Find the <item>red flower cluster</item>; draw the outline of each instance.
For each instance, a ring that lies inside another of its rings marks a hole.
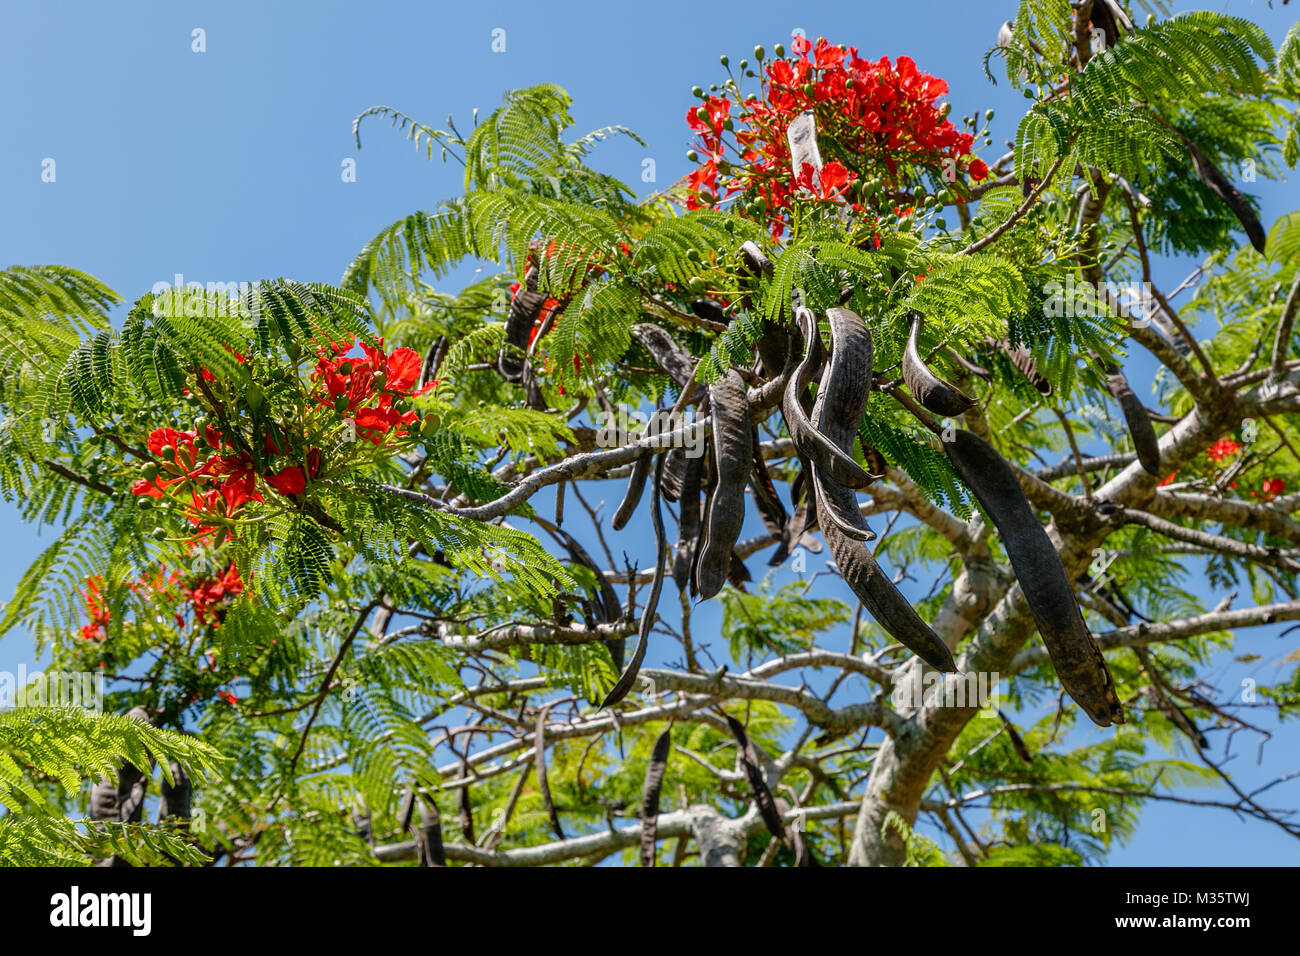
[[[363,358],[345,356],[354,345],[353,341],[340,342],[320,351],[313,377],[317,385],[316,400],[322,405],[354,420],[358,435],[379,445],[390,432],[399,437],[405,436],[407,427],[419,418],[415,410],[399,411],[395,406],[398,402],[423,394],[434,386],[430,382],[417,391],[412,391],[419,378],[422,364],[418,353],[409,348],[397,348],[390,354],[384,353],[381,339],[378,348],[362,343]]]
[[[212,579],[199,578],[187,587],[183,583],[179,571],[163,568],[151,575],[146,572],[128,586],[153,606],[161,604],[173,607],[186,600],[192,608],[194,623],[200,626],[218,626],[224,599],[239,596],[245,586],[233,561],[223,575]],[[86,588],[82,593],[89,623],[80,628],[80,635],[85,639],[104,640],[107,636],[105,629],[110,623],[109,609],[103,594],[104,583],[102,577],[96,575],[86,579]],[[186,621],[184,613],[176,609],[173,613],[177,628],[184,628]]]
[[[88,617],[90,622],[80,628],[80,634],[83,639],[103,640],[106,636],[104,629],[110,622],[110,616],[102,593],[103,581],[100,576],[93,576],[86,579],[86,590],[82,592]]]
[[[201,582],[190,588],[188,596],[193,609],[195,622],[200,625],[215,624],[219,623],[219,604],[227,597],[236,597],[243,592],[245,586],[233,561],[227,570],[221,577]]]
[[[1219,464],[1242,449],[1243,445],[1231,439],[1220,439],[1207,449],[1206,454],[1215,464]]]
[[[935,102],[949,90],[945,81],[919,71],[911,58],[861,60],[855,48],[842,49],[821,37],[815,46],[801,36],[793,41],[794,56],[767,63],[761,97],[744,98],[734,119],[731,114],[734,104],[725,96],[713,96],[687,112],[687,121],[703,148],[702,164],[688,176],[688,209],[740,192],[749,201],[760,200],[775,238],[786,228],[782,218],[799,189],[807,189],[818,200],[841,199],[847,186],[860,177],[879,176],[888,190],[908,185],[911,172],[965,172],[978,181],[988,176],[986,164],[970,155],[974,136],[957,130]],[[819,145],[826,159],[820,182],[813,183],[811,170],[792,175],[786,128],[802,111],[812,109],[816,117]],[[725,158],[724,134],[733,131],[743,167],[730,167]],[[728,178],[719,190],[719,173]]]

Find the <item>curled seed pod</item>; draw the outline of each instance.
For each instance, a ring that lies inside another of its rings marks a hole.
[[[844,534],[836,524],[827,521],[821,529],[830,552],[845,581],[869,613],[891,637],[912,651],[929,665],[941,671],[953,672],[957,670],[950,650],[932,629],[926,624],[877,563],[865,543]]]
[[[743,725],[732,716],[724,713],[727,724],[737,742],[740,756],[752,797],[769,832],[777,839],[789,843],[785,827],[763,774],[756,748],[749,739]]]
[[[658,456],[651,501],[651,515],[655,538],[656,562],[649,596],[643,609],[639,628],[638,641],[633,656],[614,687],[601,703],[602,710],[622,700],[632,688],[648,648],[648,641],[662,587],[666,563],[665,535],[660,500],[664,456]]]
[[[191,816],[192,785],[187,773],[179,763],[174,761],[169,764],[169,769],[174,782],[169,783],[164,776],[160,786],[159,820],[163,820],[171,818],[188,820]]]
[[[789,378],[782,397],[782,413],[796,448],[801,458],[814,462],[830,477],[842,485],[857,489],[868,487],[875,478],[865,472],[855,460],[816,428],[804,410],[800,400],[817,369],[823,363],[823,352],[815,318],[808,309],[800,308],[794,313],[805,341],[804,356]],[[869,385],[870,377],[869,372],[866,377]]]
[[[1079,611],[1071,581],[1054,546],[1033,511],[1013,470],[991,446],[970,432],[957,429],[952,441],[943,441],[944,451],[964,483],[969,487],[998,530],[1022,591],[1065,690],[1100,727],[1125,721],[1111,673]]]
[[[1105,370],[1107,390],[1117,401],[1125,418],[1140,463],[1144,470],[1156,477],[1161,476],[1160,456],[1158,440],[1146,408],[1136,396],[1122,371],[1117,365],[1109,364]]]
[[[686,402],[697,405],[705,397],[706,391],[700,383],[694,381],[695,362],[688,351],[678,345],[664,329],[652,323],[638,323],[631,328],[632,333],[651,355],[659,366],[675,383],[679,389],[691,389]]]
[[[686,464],[680,498],[678,539],[675,548],[672,576],[680,592],[686,590],[692,583],[694,564],[701,527],[700,493],[704,467],[704,457],[685,458]]]
[[[828,313],[833,345],[830,363],[823,376],[813,408],[812,420],[820,433],[847,455],[851,452],[857,429],[865,413],[872,377],[873,353],[871,336],[859,317],[847,309],[830,309]],[[819,519],[835,523],[843,534],[864,542],[875,537],[862,515],[854,492],[831,479],[814,463],[811,475],[817,498]]]
[[[1053,390],[1051,383],[1041,375],[1029,350],[1025,346],[1012,347],[1008,341],[996,342],[992,340],[988,340],[987,344],[1001,350],[1008,358],[1016,369],[1043,395],[1050,395]]]
[[[1265,254],[1266,234],[1254,210],[1246,198],[1213,162],[1208,159],[1191,140],[1184,136],[1183,141],[1190,154],[1194,170],[1203,183],[1213,191],[1229,208],[1242,226],[1252,245],[1261,255]]]
[[[987,369],[967,359],[954,349],[948,347],[946,351],[949,357],[960,366],[968,373],[979,377],[990,383],[992,380],[992,373]]]
[[[752,428],[748,407],[747,393],[743,380],[735,370],[730,370],[722,380],[710,387],[709,400],[712,417],[712,448],[716,486],[710,495],[704,522],[704,532],[695,574],[696,586],[702,599],[712,598],[721,590],[730,566],[732,551],[739,537],[744,518],[744,491],[752,466]]]
[[[1008,736],[1009,741],[1020,759],[1027,765],[1033,765],[1033,756],[1013,723],[1000,709],[998,715]]]
[[[696,299],[691,304],[691,310],[698,318],[724,325],[728,325],[730,318],[723,307],[714,301],[707,299]]]
[[[740,247],[740,253],[742,261],[750,275],[756,278],[760,276],[772,276],[774,272],[774,265],[755,242],[747,240]]]
[[[426,795],[420,804],[421,828],[417,841],[420,852],[420,867],[444,867],[446,863],[440,816],[436,803]]]
[[[527,351],[529,335],[546,300],[546,296],[535,290],[536,280],[536,270],[530,268],[526,287],[518,290],[509,306],[505,326],[504,344],[498,356],[498,370],[504,379],[511,382],[522,381],[525,361],[523,354]]]
[[[622,530],[626,525],[635,511],[642,496],[645,484],[655,456],[647,453],[638,458],[634,465],[624,497],[612,520],[612,526],[615,531]]]
[[[770,379],[775,379],[783,372],[789,359],[790,347],[790,333],[780,326],[767,325],[756,343],[756,347],[764,374]]]
[[[655,867],[655,850],[657,834],[657,818],[659,811],[660,794],[671,745],[671,733],[665,730],[657,739],[647,766],[643,782],[641,812],[640,864],[644,867]]]
[[[902,362],[903,379],[911,393],[925,409],[937,415],[952,417],[960,415],[975,404],[974,399],[932,373],[923,362],[918,351],[918,342],[923,323],[921,315],[914,315]]]

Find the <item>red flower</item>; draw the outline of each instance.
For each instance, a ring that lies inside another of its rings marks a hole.
[[[988,167],[981,159],[973,159],[968,168],[971,178],[977,181],[981,181],[988,177]]]
[[[302,469],[295,466],[289,466],[276,473],[265,476],[267,482],[281,494],[287,496],[295,496],[301,494],[305,489],[306,480]]]
[[[1271,496],[1284,493],[1286,485],[1284,480],[1279,478],[1267,478],[1263,480],[1262,491]]]
[[[102,592],[103,580],[99,575],[86,578],[86,589],[82,593],[90,623],[80,628],[81,638],[103,640],[106,636],[104,629],[110,622],[110,616]]]
[[[1172,483],[1176,477],[1179,472],[1175,471],[1158,483],[1158,486],[1166,486]]]
[[[1217,464],[1237,453],[1243,446],[1239,443],[1231,439],[1220,439],[1207,449],[1206,454],[1213,462]]]

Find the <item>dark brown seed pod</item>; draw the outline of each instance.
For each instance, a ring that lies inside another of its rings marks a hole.
[[[782,374],[788,361],[791,344],[789,331],[779,326],[767,325],[756,344],[763,372],[768,379],[773,380]]]
[[[677,502],[681,494],[687,463],[685,449],[680,447],[673,447],[666,454],[663,485],[661,490],[664,500],[671,502]]]
[[[652,323],[639,323],[632,326],[631,332],[652,356],[663,371],[672,379],[679,389],[691,389],[686,403],[697,404],[703,400],[707,392],[702,384],[694,381],[695,362],[688,351],[678,345],[664,329]]]
[[[436,803],[426,795],[420,804],[421,830],[417,841],[420,854],[420,867],[444,867],[446,863],[440,816]]]
[[[571,535],[559,528],[555,530],[561,537],[572,561],[588,568],[594,575],[600,590],[600,599],[594,606],[597,612],[595,617],[602,623],[611,623],[617,621],[623,614],[622,604],[612,585],[605,576],[603,571],[581,544]],[[615,669],[621,671],[624,665],[625,645],[625,638],[613,638],[607,641],[602,642],[610,653]]]
[[[737,589],[744,591],[744,585],[752,581],[752,576],[742,558],[733,550],[730,556],[727,573],[727,582]]]
[[[850,455],[858,428],[866,411],[872,378],[873,350],[870,332],[856,314],[847,309],[833,308],[827,311],[833,348],[829,365],[824,372],[812,413],[812,420],[818,432],[846,456]],[[812,476],[817,495],[819,517],[821,522],[834,522],[843,534],[862,541],[874,539],[874,534],[863,517],[853,490],[837,482],[814,462]]]
[[[1004,713],[999,710],[998,715],[1008,736],[1010,742],[1018,757],[1027,765],[1033,765],[1033,757],[1016,727]]]
[[[975,405],[974,399],[932,373],[924,363],[918,351],[918,343],[924,320],[920,315],[914,315],[909,336],[902,360],[903,379],[912,395],[927,410],[934,414],[947,417],[956,417]]]
[[[751,795],[768,830],[777,839],[789,843],[783,821],[764,777],[757,752],[749,738],[742,724],[730,715],[724,713],[727,724],[737,743],[743,767],[745,772]]]
[[[664,456],[658,456],[651,499],[651,515],[655,538],[656,562],[649,595],[643,610],[639,628],[638,641],[632,657],[616,684],[602,702],[601,710],[620,702],[632,688],[647,650],[650,631],[655,617],[666,566],[665,534],[660,503]]]
[[[712,418],[712,449],[716,486],[710,495],[704,522],[704,531],[695,573],[696,587],[702,599],[710,599],[721,590],[730,566],[732,551],[739,537],[744,518],[744,492],[752,466],[752,428],[748,407],[747,392],[742,377],[733,369],[721,380],[709,388],[709,401]]]
[[[856,489],[867,488],[874,479],[848,454],[817,429],[804,410],[801,399],[824,357],[816,320],[810,311],[801,307],[794,312],[804,339],[804,356],[790,377],[782,397],[782,413],[800,458],[814,462],[830,477],[840,484]],[[845,383],[836,383],[837,389]],[[870,372],[866,378],[869,385]]]
[[[704,457],[684,458],[686,463],[680,497],[678,538],[675,548],[672,573],[674,581],[681,592],[691,586],[696,553],[701,527],[700,491],[704,468]]]
[[[547,811],[552,830],[560,840],[566,839],[550,792],[545,757],[545,725],[549,710],[549,705],[543,705],[538,711],[535,723],[534,744],[534,761],[539,793],[542,797]]]
[[[747,240],[740,245],[740,253],[743,263],[750,275],[756,278],[762,276],[770,277],[774,272],[774,265],[755,242]]]
[[[1107,390],[1117,401],[1125,418],[1141,467],[1152,475],[1159,477],[1161,473],[1159,445],[1150,417],[1145,407],[1135,394],[1119,366],[1110,363],[1105,369]]]
[[[779,542],[777,549],[769,560],[769,566],[776,566],[782,563],[790,552],[790,541],[787,535],[789,516],[776,491],[762,453],[756,428],[752,435],[753,456],[750,486],[756,507],[769,533],[777,536]]]
[[[902,644],[931,666],[941,671],[955,672],[957,668],[948,647],[919,615],[877,563],[865,543],[845,535],[834,522],[826,522],[821,529],[830,552],[845,581],[869,613],[892,638]]]
[[[1184,136],[1183,141],[1190,154],[1194,170],[1203,183],[1213,191],[1229,208],[1242,226],[1252,245],[1261,255],[1265,254],[1266,234],[1254,210],[1246,198],[1213,162],[1208,159],[1191,140]]]
[[[546,300],[546,296],[535,290],[535,270],[530,268],[526,287],[518,289],[511,303],[506,317],[504,343],[498,357],[498,370],[504,379],[511,382],[518,382],[522,380],[529,335]]]
[[[464,842],[470,845],[476,845],[470,788],[468,786],[458,788],[458,822]],[[461,760],[461,772],[463,776],[469,774],[469,766],[467,761]]]
[[[699,318],[726,326],[731,320],[725,309],[717,303],[708,299],[698,299],[691,302],[691,310]]]
[[[665,731],[656,739],[643,781],[641,812],[640,865],[644,867],[655,867],[655,852],[660,795],[667,762],[671,747],[671,735],[669,731]]]
[[[1053,544],[1034,513],[1013,470],[991,446],[970,432],[957,429],[952,440],[944,440],[943,449],[964,483],[968,486],[997,528],[1022,591],[1065,690],[1100,727],[1125,721],[1111,673],[1079,611],[1071,581]]]
[[[169,783],[165,777],[161,781],[160,790],[159,819],[181,819],[188,820],[191,816],[191,808],[192,788],[190,779],[186,771],[179,763],[173,761],[168,766],[174,782]]]
[[[1035,362],[1029,350],[1025,346],[1012,347],[1007,340],[999,342],[990,339],[985,343],[991,347],[1001,350],[1008,358],[1016,369],[1044,396],[1052,394],[1053,388],[1051,384],[1038,370]]]
[[[623,530],[635,511],[643,494],[645,484],[653,463],[654,455],[646,453],[635,461],[624,497],[612,519],[612,526],[615,531]]]

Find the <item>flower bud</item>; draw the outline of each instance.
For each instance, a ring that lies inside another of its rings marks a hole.
[[[720,56],[720,61],[721,65],[725,68],[729,66],[729,60],[728,56],[724,54],[725,55]]]
[[[686,154],[686,158],[691,162],[698,162],[699,158],[698,153],[694,150],[689,150]]]
[[[756,45],[752,51],[756,61],[760,63],[765,59],[765,52],[764,47],[760,45]]]
[[[783,58],[785,56],[785,52],[784,48],[782,44],[779,43],[774,46],[774,51],[775,55],[779,58]]]

